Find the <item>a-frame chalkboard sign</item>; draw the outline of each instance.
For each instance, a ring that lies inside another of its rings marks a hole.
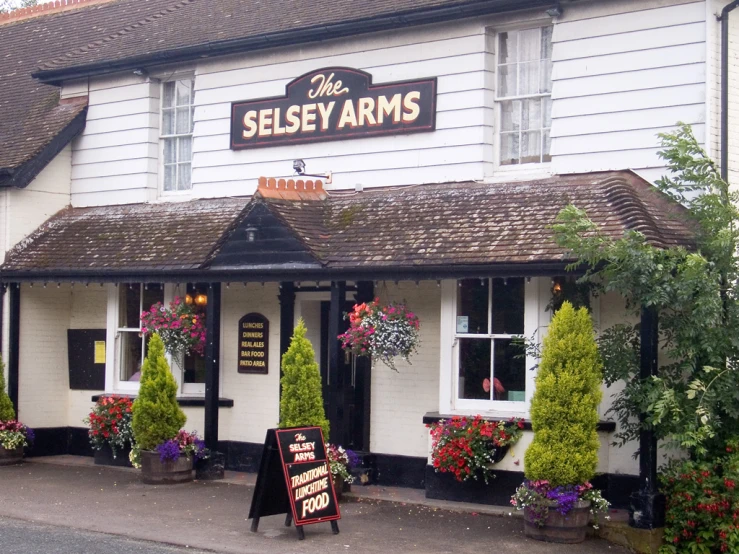
[[[268,429],[249,515],[252,520],[251,531],[257,532],[260,518],[272,515],[287,514],[285,524],[289,527],[294,520],[300,541],[305,538],[303,525],[325,522],[330,522],[334,535],[339,533],[337,521],[341,517],[333,485],[323,437],[320,427],[305,427],[285,429]]]

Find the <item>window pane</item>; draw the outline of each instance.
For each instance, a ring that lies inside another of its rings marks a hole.
[[[191,104],[190,98],[191,92],[191,80],[180,80],[176,82],[176,106],[187,106]]]
[[[552,40],[553,26],[548,26],[541,28],[541,50],[540,57],[543,61],[543,59],[551,59],[552,55]]]
[[[120,332],[121,347],[120,354],[120,368],[119,379],[122,381],[138,381],[140,377],[140,373],[142,358],[142,343],[143,339],[135,332]]]
[[[188,162],[188,164],[178,164],[178,169],[177,190],[189,190],[191,187],[191,166]]]
[[[509,32],[503,32],[499,34],[499,41],[498,64],[502,64],[511,63],[516,61],[516,55],[517,33],[515,32],[507,33]]]
[[[501,165],[519,164],[519,132],[514,132],[512,133],[501,133],[500,137],[501,143],[501,157],[500,161]]]
[[[514,63],[513,65],[504,65],[498,67],[498,87],[497,96],[502,97],[517,96],[517,67]]]
[[[166,165],[164,168],[164,180],[163,187],[165,191],[170,191],[175,190],[176,182],[176,164]]]
[[[167,164],[175,163],[177,161],[176,154],[176,139],[172,138],[167,139],[163,139],[164,143],[164,163]]]
[[[488,334],[488,323],[489,279],[468,279],[459,281],[457,303],[457,328],[461,330],[461,326],[466,320],[468,332],[474,334]]]
[[[534,132],[525,132],[521,134],[521,154],[520,163],[539,163],[541,160],[541,131],[536,131]]]
[[[540,44],[541,32],[540,28],[523,30],[518,32],[518,61],[521,62],[531,61],[540,59],[541,48]]]
[[[161,284],[148,284],[144,286],[142,309],[145,310],[149,310],[153,304],[164,301],[164,296],[163,289]]]
[[[551,122],[552,102],[551,97],[545,97],[541,99],[542,101],[542,110],[544,119],[543,123],[543,127],[547,129],[551,127]]]
[[[527,95],[539,93],[539,72],[540,62],[538,61],[519,64],[519,80],[518,95]]]
[[[165,82],[163,86],[163,101],[162,103],[163,107],[170,107],[174,106],[174,96],[175,82]]]
[[[192,137],[183,137],[177,139],[178,147],[177,157],[177,161],[181,163],[184,162],[190,162],[192,157],[191,151]]]
[[[526,379],[525,358],[522,347],[513,343],[513,339],[494,339],[494,377],[492,387],[496,400],[525,401]]]
[[[543,131],[543,150],[542,161],[547,162],[551,161],[551,139],[549,131]]]
[[[521,101],[521,128],[524,130],[539,130],[541,125],[541,100],[538,98]]]
[[[505,279],[495,278],[493,282],[492,316],[493,328],[493,334],[524,334],[524,308],[525,286],[523,278],[511,278]]]
[[[550,93],[552,89],[552,60],[544,60],[541,62],[540,75],[539,92],[544,93]]]
[[[141,295],[140,297],[141,289],[140,284],[119,284],[119,327],[124,328],[129,328],[140,329],[140,315],[141,311],[140,306]]]
[[[521,117],[521,101],[508,101],[506,102],[501,102],[501,131],[505,132],[510,131],[517,131],[520,129]]]
[[[163,109],[162,124],[162,129],[161,133],[164,135],[174,134],[174,128],[175,130],[174,121],[174,109]]]
[[[469,339],[461,338],[459,342],[459,375],[458,390],[459,398],[466,399],[478,399],[491,400],[491,341],[487,339]]]
[[[175,128],[176,134],[186,134],[191,132],[190,111],[191,111],[189,107],[184,108],[176,108],[176,123]]]

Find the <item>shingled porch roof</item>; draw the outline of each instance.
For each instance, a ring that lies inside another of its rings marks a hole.
[[[252,198],[206,199],[174,204],[151,204],[71,209],[59,213],[9,253],[0,273],[4,281],[57,275],[80,279],[102,280],[124,275],[157,275],[163,278],[180,274],[191,278],[245,280],[270,274],[282,280],[324,276],[328,278],[350,278],[354,274],[370,277],[371,272],[426,275],[503,271],[518,268],[522,274],[534,267],[559,272],[571,259],[552,239],[551,223],[562,208],[571,203],[583,208],[604,233],[617,239],[629,228],[642,232],[652,244],[661,247],[690,244],[692,235],[684,210],[631,171],[550,177],[534,181],[492,184],[464,182],[380,189],[356,193],[338,193],[294,200],[260,191]],[[256,241],[246,240],[245,228],[256,229]]]

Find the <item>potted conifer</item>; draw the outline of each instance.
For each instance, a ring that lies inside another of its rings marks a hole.
[[[22,462],[24,446],[29,446],[33,439],[33,431],[15,419],[15,411],[11,400],[6,392],[6,388],[4,372],[4,365],[0,357],[0,466],[16,464]]]
[[[167,449],[178,438],[180,430],[186,420],[186,416],[179,406],[176,399],[177,385],[164,355],[164,345],[158,334],[154,333],[148,343],[148,352],[142,367],[139,394],[132,406],[132,426],[135,442],[131,460],[142,468],[142,479],[144,483],[151,484],[182,483],[192,480],[194,455],[169,456]]]
[[[598,414],[597,409],[601,399],[602,362],[595,342],[592,324],[587,309],[583,308],[576,311],[570,302],[564,302],[560,310],[555,314],[543,343],[542,356],[536,379],[536,388],[531,404],[531,417],[534,439],[525,454],[525,482],[518,488],[511,501],[516,508],[524,510],[524,527],[526,535],[537,540],[566,543],[576,543],[584,540],[590,517],[608,509],[608,504],[589,482],[595,474],[598,460],[599,441],[597,433]]]

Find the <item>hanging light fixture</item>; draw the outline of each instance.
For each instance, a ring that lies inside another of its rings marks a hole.
[[[207,297],[205,294],[199,293],[195,296],[194,301],[196,305],[201,307],[207,305]]]

